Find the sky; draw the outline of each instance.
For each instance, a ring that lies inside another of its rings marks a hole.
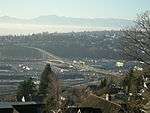
[[[88,18],[116,18],[127,19],[131,19],[135,18],[137,13],[147,10],[150,10],[150,0],[0,0],[0,16],[9,16],[21,18],[32,18],[37,17],[43,15],[54,15],[71,17]]]

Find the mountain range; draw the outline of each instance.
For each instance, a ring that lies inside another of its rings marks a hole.
[[[29,19],[21,19],[13,17],[5,16],[0,17],[0,23],[4,23],[21,24],[28,24],[45,25],[68,25],[72,26],[89,27],[107,27],[116,29],[129,26],[133,25],[133,21],[132,20],[122,19],[105,18],[76,18],[60,16],[52,15],[47,15],[45,16],[40,16],[35,18]]]

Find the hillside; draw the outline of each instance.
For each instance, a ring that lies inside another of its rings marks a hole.
[[[34,47],[39,48],[48,52],[51,53],[56,54],[54,55],[58,56],[66,58],[87,58],[85,57],[97,59],[101,58],[110,59],[120,59],[122,58],[120,50],[120,46],[119,42],[120,40],[118,36],[118,34],[121,32],[117,31],[98,31],[96,32],[81,32],[73,33],[75,32],[65,33],[46,33],[48,32],[43,33],[35,34],[24,36],[1,36],[0,39],[0,44],[3,45],[20,45]]]
[[[13,46],[9,45],[11,46],[0,46],[0,54],[1,58],[9,58],[24,59],[30,59],[28,58],[33,59],[42,59],[43,57],[43,53],[40,52],[40,51],[26,47],[20,46],[15,46],[11,45]]]

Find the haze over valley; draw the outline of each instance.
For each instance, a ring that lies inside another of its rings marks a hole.
[[[54,15],[49,15],[47,16],[40,16],[36,18],[28,19],[22,19],[6,16],[4,16],[0,17],[0,35],[8,35],[13,34],[11,35],[17,34],[15,35],[23,34],[27,34],[38,33],[47,31],[52,33],[55,32],[70,32],[75,31],[73,32],[89,31],[93,31],[112,30],[119,30],[122,28],[127,27],[134,24],[133,23],[132,20],[122,19],[101,18],[80,18],[62,17]]]

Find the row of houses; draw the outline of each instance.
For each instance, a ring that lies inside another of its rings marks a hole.
[[[108,100],[106,100],[93,94],[91,94],[91,95],[87,97],[85,101],[84,101],[78,106],[72,106],[68,107],[65,111],[65,113],[119,113],[119,112],[121,108],[122,107],[118,104],[112,102]],[[44,104],[43,103],[33,102],[1,102],[0,105],[0,113],[43,113],[42,111],[44,107]]]

